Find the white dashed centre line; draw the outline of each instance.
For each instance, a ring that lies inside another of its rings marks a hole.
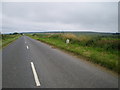
[[[34,77],[36,84],[36,86],[41,86],[40,83],[40,81],[39,81],[37,73],[34,65],[32,61],[31,64],[31,65]]]
[[[27,48],[28,49],[29,49],[28,45]]]

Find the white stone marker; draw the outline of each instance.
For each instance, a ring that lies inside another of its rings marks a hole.
[[[67,45],[70,41],[68,38],[66,41],[66,43]]]

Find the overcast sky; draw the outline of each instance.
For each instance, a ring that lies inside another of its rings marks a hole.
[[[2,14],[2,33],[21,32],[29,32],[55,30],[62,30],[60,31],[67,30],[71,30],[86,31],[105,32],[118,32],[118,24],[117,26],[118,20],[118,3],[116,2],[73,2],[75,3],[69,2],[56,2],[58,3],[52,2],[3,2],[2,5],[2,12],[0,13],[0,17]]]

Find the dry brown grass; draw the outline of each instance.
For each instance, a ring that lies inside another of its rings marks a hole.
[[[77,36],[74,34],[69,34],[71,33],[67,34],[61,34],[61,37],[66,38],[67,38],[80,41],[88,41],[93,37],[84,35]]]
[[[93,38],[91,36],[81,35],[79,37],[78,35],[78,40],[81,41],[88,41]]]
[[[74,39],[77,39],[77,36],[73,34],[62,34],[60,35],[64,38]]]

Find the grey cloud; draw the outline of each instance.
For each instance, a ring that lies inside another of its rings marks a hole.
[[[21,30],[22,27],[23,31],[27,29],[40,30],[47,30],[45,29],[52,30],[58,30],[65,29],[71,30],[71,29],[75,30],[75,29],[79,30],[84,29],[89,29],[98,31],[115,32],[117,31],[117,21],[118,17],[117,10],[117,2],[96,2],[72,3],[50,3],[41,3],[43,2],[32,3],[26,2],[28,3],[22,2],[24,3],[3,3],[3,13],[2,11],[3,16],[8,17],[6,18],[11,18],[10,20],[7,19],[3,19],[3,23],[4,27],[5,25],[7,26],[9,21],[9,26],[11,25],[13,27],[18,27],[18,30]],[[14,18],[14,20],[11,19]],[[13,22],[14,21],[16,22]],[[26,25],[28,26],[25,26]],[[24,26],[26,27],[23,27]]]

